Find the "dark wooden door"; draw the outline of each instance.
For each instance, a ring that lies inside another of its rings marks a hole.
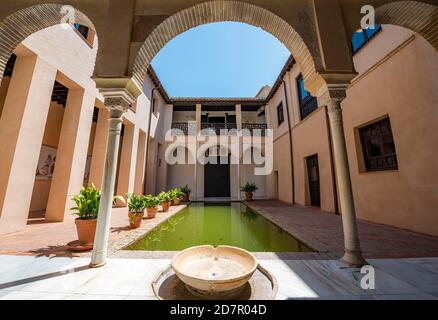
[[[220,164],[220,159],[218,156],[217,164],[211,164],[209,163],[204,166],[204,197],[230,197],[230,173],[229,158],[228,160],[228,164]]]
[[[306,158],[307,162],[307,167],[309,187],[311,203],[312,206],[315,206],[320,207],[320,182],[319,175],[318,158],[317,154]]]

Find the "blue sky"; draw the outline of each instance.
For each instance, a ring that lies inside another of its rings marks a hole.
[[[152,64],[170,97],[254,97],[262,86],[267,84],[272,86],[290,54],[286,47],[273,36],[259,28],[242,23],[228,22],[220,22],[200,26],[192,29],[176,37],[163,48],[154,59]]]

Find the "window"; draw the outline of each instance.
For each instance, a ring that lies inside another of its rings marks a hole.
[[[83,25],[76,23],[72,25],[75,31],[76,31],[78,35],[80,35],[87,44],[91,47],[93,47],[94,37],[95,34],[93,30]]]
[[[384,119],[363,128],[359,129],[366,172],[373,171],[393,170],[398,168],[396,152],[389,117]]]
[[[381,25],[376,25],[375,28],[371,29],[372,28],[365,29],[361,29],[361,30],[354,33],[352,40],[352,50],[354,55],[356,53],[367,43],[377,34],[382,30]]]
[[[277,113],[278,125],[279,125],[284,122],[284,114],[283,105],[281,102],[277,107]]]
[[[89,28],[85,26],[81,25],[77,23],[75,23],[74,26],[75,29],[82,35],[84,39],[86,39],[88,38]]]
[[[315,110],[317,109],[317,100],[315,97],[311,96],[309,92],[305,89],[304,84],[304,80],[301,74],[297,77],[297,84],[299,103],[301,121],[305,118]]]

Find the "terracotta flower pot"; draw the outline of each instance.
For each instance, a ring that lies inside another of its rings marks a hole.
[[[163,212],[167,212],[168,211],[170,206],[170,202],[163,202],[162,205],[162,210]]]
[[[252,201],[253,199],[253,193],[246,192],[245,194],[246,200],[247,201]]]
[[[180,199],[178,198],[176,198],[172,200],[172,205],[175,206],[180,204]]]
[[[184,194],[182,197],[182,201],[185,202],[189,202],[189,199],[190,195],[188,194]]]
[[[80,244],[84,245],[88,245],[93,244],[95,235],[97,219],[88,220],[76,219],[75,221],[78,237]]]
[[[155,218],[155,217],[157,213],[157,209],[158,211],[157,207],[153,207],[151,208],[147,208],[147,216],[149,219],[154,218]]]
[[[129,220],[131,228],[139,228],[141,225],[142,219],[144,215],[144,212],[138,213],[134,213],[130,212],[128,213],[129,219]]]

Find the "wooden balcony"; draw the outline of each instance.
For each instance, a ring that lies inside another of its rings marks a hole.
[[[237,123],[201,123],[201,129],[212,129],[218,135],[220,134],[220,130],[228,130],[237,129]],[[246,129],[250,131],[252,136],[256,130],[260,130],[261,136],[266,136],[267,124],[253,123],[242,123],[242,129]],[[188,135],[189,129],[189,122],[172,122],[172,129],[178,129],[182,131],[184,135]]]

